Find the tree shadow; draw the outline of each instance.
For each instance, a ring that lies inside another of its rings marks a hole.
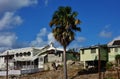
[[[76,75],[71,78],[71,79],[75,79],[77,77],[81,75],[85,75],[94,74],[98,73],[98,69],[92,68],[88,69],[84,69],[79,71]],[[102,68],[101,72],[105,72],[104,68],[103,70]]]

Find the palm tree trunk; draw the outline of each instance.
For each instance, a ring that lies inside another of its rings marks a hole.
[[[120,63],[120,57],[118,60],[118,67]]]
[[[119,66],[119,59],[117,59],[117,66]]]
[[[64,47],[64,53],[63,51],[64,61],[64,79],[68,79],[67,74],[67,70],[66,57],[66,47]]]

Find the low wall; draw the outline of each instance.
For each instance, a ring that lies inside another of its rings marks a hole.
[[[8,75],[17,75],[28,74],[37,72],[45,70],[43,68],[39,69],[37,68],[35,69],[23,70],[10,70],[8,71]],[[6,71],[0,71],[0,76],[6,76]]]
[[[8,73],[8,75],[20,75],[21,73],[21,71],[19,70],[9,70]],[[5,76],[6,75],[6,71],[0,71],[0,76]]]
[[[23,70],[21,70],[21,74],[25,74],[34,73],[45,70],[42,68],[37,69],[39,68],[37,68],[35,69]]]

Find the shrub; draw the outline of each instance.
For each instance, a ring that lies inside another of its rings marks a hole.
[[[106,69],[109,69],[107,70],[112,69],[113,64],[111,62],[107,62],[106,65]]]

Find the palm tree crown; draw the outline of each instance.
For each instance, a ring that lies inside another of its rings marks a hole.
[[[52,19],[50,23],[51,28],[53,28],[53,32],[52,30],[53,35],[58,42],[60,42],[60,43],[62,46],[67,47],[70,43],[71,42],[74,40],[75,32],[76,31],[81,31],[80,27],[78,27],[76,26],[82,22],[78,19],[75,17],[79,14],[76,12],[72,12],[71,7],[67,7],[69,6],[65,7],[59,7],[57,11],[54,12]]]

